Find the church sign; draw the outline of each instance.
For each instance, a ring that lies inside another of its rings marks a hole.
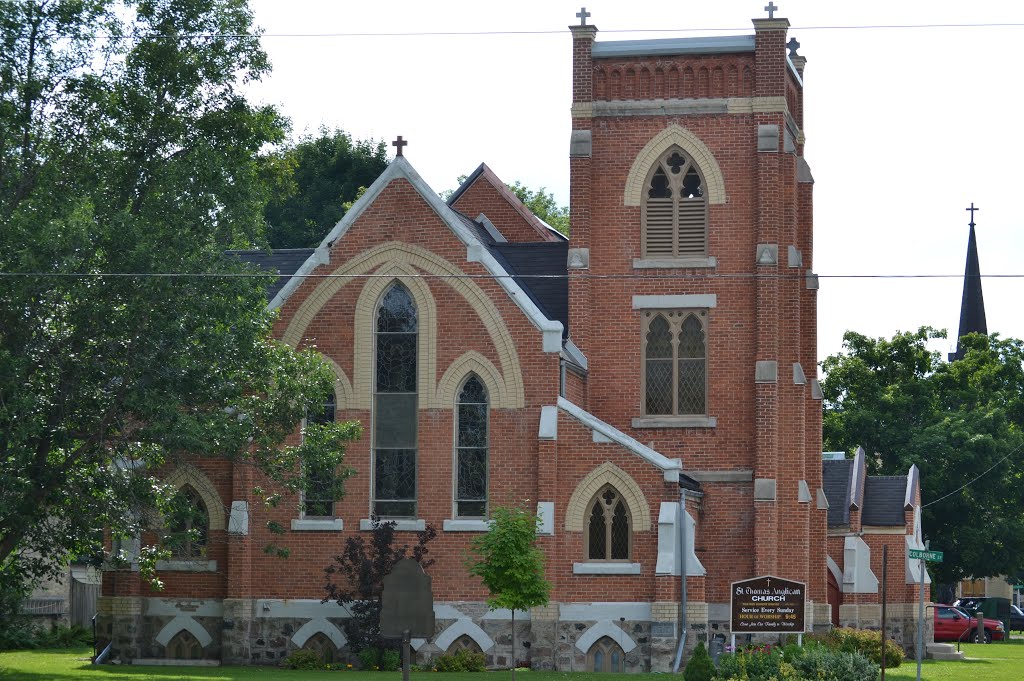
[[[409,557],[396,562],[391,573],[383,578],[382,604],[380,622],[381,634],[384,638],[433,637],[435,626],[432,593],[431,577],[424,572],[420,563]]]
[[[805,629],[805,604],[806,584],[770,576],[764,576],[732,583],[731,594],[731,633],[803,633]]]

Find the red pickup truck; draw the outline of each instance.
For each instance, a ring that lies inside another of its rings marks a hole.
[[[961,640],[966,642],[974,640],[977,623],[977,618],[971,617],[963,611],[949,605],[937,604],[934,608],[934,641],[956,641]],[[983,618],[985,639],[987,643],[993,640],[1002,640],[1004,636],[1004,630],[1002,622],[993,619]]]

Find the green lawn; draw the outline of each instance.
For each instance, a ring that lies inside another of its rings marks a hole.
[[[0,652],[0,678],[4,681],[67,681],[83,679],[89,681],[260,681],[273,677],[274,681],[327,680],[335,677],[351,681],[399,681],[401,672],[305,672],[284,670],[274,667],[224,667],[202,668],[172,667],[146,667],[107,665],[95,667],[88,663],[89,648],[70,650]],[[989,645],[968,644],[962,647],[969,658],[963,662],[924,662],[921,677],[928,681],[968,680],[973,681],[1018,681],[1024,677],[1024,640],[1016,639],[1007,644],[998,643]],[[637,675],[624,675],[547,672],[519,672],[516,678],[525,681],[622,681],[635,679]],[[508,681],[510,672],[491,672],[479,674],[447,674],[422,672],[411,675],[421,681],[453,677],[460,681]],[[887,681],[912,681],[916,679],[916,667],[913,660],[909,660],[897,669],[887,671]]]

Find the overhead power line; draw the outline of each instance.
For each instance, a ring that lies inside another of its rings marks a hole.
[[[1024,444],[1023,442],[983,472],[971,480],[955,490],[937,499],[922,505],[922,509],[940,502],[966,489],[972,485],[997,467],[1022,448]]]
[[[174,38],[179,40],[205,38],[236,39],[257,37],[264,38],[325,38],[430,37],[551,35],[566,35],[566,29],[549,29],[551,30],[460,31],[321,32],[241,34],[228,34],[206,33],[173,35],[151,34],[128,36],[96,35],[96,40],[128,40],[144,38]],[[881,30],[924,29],[1014,28],[1024,27],[1024,22],[984,22],[975,23],[886,24],[791,26],[789,31]],[[661,28],[637,28],[600,30],[604,34],[643,33],[655,33],[742,32],[751,30],[746,27]]]

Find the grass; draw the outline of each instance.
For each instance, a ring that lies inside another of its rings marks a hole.
[[[402,672],[317,672],[284,670],[274,667],[222,667],[200,668],[178,667],[151,667],[112,665],[92,666],[89,661],[90,648],[67,650],[38,650],[0,653],[0,680],[10,681],[261,681],[273,674],[274,681],[326,681],[330,679],[345,681],[399,681]],[[922,679],[929,681],[947,681],[967,679],[971,681],[1019,681],[1024,675],[1024,639],[1016,638],[1010,642],[987,645],[967,644],[962,647],[968,659],[962,662],[942,662],[926,661],[922,666]],[[519,672],[516,677],[522,681],[636,681],[637,675],[548,672]],[[510,672],[444,674],[414,671],[412,677],[421,681],[454,678],[458,681],[508,681]],[[887,670],[886,681],[914,681],[916,677],[916,662],[907,659],[899,668]]]

